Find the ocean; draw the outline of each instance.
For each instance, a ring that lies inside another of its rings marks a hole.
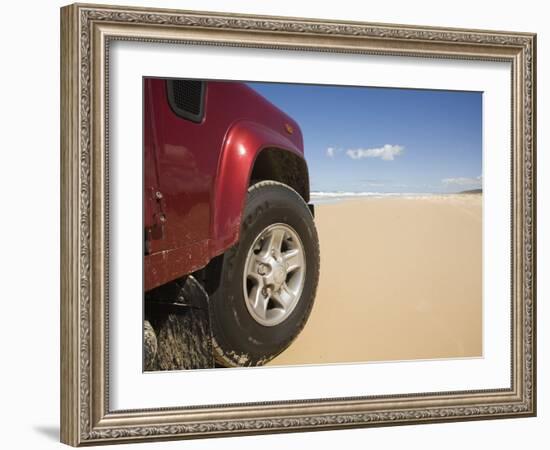
[[[314,204],[334,203],[345,200],[365,198],[385,198],[390,197],[411,198],[430,197],[443,194],[427,193],[391,193],[369,192],[327,192],[313,191],[310,195],[310,202]]]

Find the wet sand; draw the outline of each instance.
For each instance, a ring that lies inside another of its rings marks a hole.
[[[480,194],[405,198],[369,198],[316,205],[316,221],[321,247],[321,273],[314,307],[306,327],[290,347],[269,365],[321,364],[351,362],[467,357],[482,357],[482,200]]]

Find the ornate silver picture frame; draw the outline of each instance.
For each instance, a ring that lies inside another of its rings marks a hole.
[[[76,4],[61,8],[61,397],[61,441],[74,446],[168,439],[176,439],[406,424],[534,416],[536,412],[536,137],[536,35],[529,33],[424,27],[233,14]],[[296,399],[197,406],[162,407],[153,409],[115,410],[110,406],[109,368],[109,228],[109,66],[110,46],[117,40],[156,43],[369,55],[401,56],[470,61],[497,61],[509,63],[511,68],[511,206],[511,291],[510,306],[510,386],[506,388],[364,396],[359,395],[344,398]]]

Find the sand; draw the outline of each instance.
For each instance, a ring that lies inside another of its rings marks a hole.
[[[482,199],[480,194],[405,198],[370,198],[317,205],[315,220],[319,235],[321,251],[321,272],[315,304],[306,327],[290,347],[269,364],[285,365],[469,357],[482,357]]]

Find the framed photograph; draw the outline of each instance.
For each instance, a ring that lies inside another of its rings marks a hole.
[[[531,416],[536,415],[536,236],[535,187],[536,113],[536,37],[533,33],[456,29],[75,4],[61,8],[61,228],[61,441],[74,446],[95,444]]]

